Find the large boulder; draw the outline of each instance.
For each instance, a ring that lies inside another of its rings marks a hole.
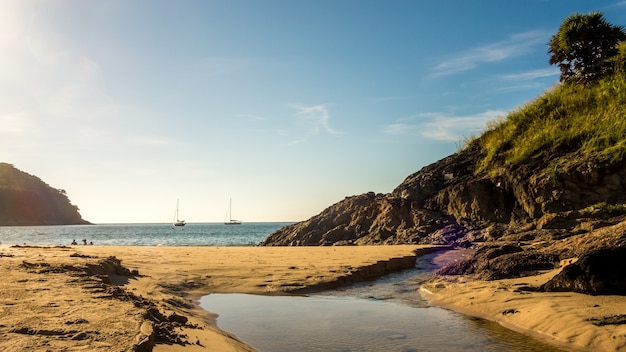
[[[471,257],[442,268],[438,272],[439,275],[473,275],[480,279],[489,280],[503,279],[528,276],[535,274],[539,271],[553,269],[559,262],[559,256],[555,254],[544,253],[534,250],[526,250],[516,245],[507,244],[503,245],[490,245],[479,248]]]
[[[626,295],[626,247],[611,247],[598,249],[582,255],[575,263],[565,266],[562,271],[541,287],[542,291],[570,291],[589,294],[600,295],[609,295],[613,294]]]

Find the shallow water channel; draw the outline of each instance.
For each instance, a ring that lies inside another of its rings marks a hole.
[[[416,291],[419,286],[441,262],[452,260],[461,253],[450,251],[419,257],[416,269],[390,275],[376,281],[306,296],[264,296],[241,294],[212,294],[201,298],[200,303],[204,309],[218,314],[217,325],[222,329],[233,333],[240,339],[260,351],[268,352],[297,351],[406,351],[563,351],[552,346],[503,328],[497,323],[465,316],[442,308],[429,306]]]

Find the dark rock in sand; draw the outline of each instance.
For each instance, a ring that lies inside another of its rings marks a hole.
[[[589,294],[600,295],[608,295],[613,294],[622,295],[626,295],[626,253],[626,247],[614,247],[612,248],[602,248],[583,255],[578,261],[563,268],[563,270],[540,288],[545,291],[571,291]]]
[[[533,250],[523,250],[521,247],[513,245],[503,245],[501,246],[485,246],[476,251],[473,256],[465,260],[450,265],[443,268],[438,271],[438,275],[467,275],[472,274],[482,279],[490,280],[510,278],[527,276],[535,274],[539,271],[553,269],[559,262],[559,256],[555,254],[549,254],[543,253]]]

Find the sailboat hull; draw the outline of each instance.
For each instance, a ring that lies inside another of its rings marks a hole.
[[[242,223],[242,221],[240,220],[232,219],[232,199],[229,200],[229,205],[226,218],[224,224],[227,225],[241,225]]]
[[[186,224],[185,220],[179,220],[179,202],[177,198],[177,203],[174,217],[173,226],[177,226],[177,227],[181,226],[185,226]]]

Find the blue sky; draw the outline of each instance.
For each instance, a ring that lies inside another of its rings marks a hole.
[[[515,1],[285,0],[128,1],[64,0],[50,1],[2,0],[0,8],[0,160],[39,177],[55,188],[63,188],[86,220],[97,222],[170,222],[179,197],[181,217],[190,222],[223,222],[231,197],[234,217],[247,221],[303,221],[347,196],[368,192],[387,193],[420,168],[455,152],[467,137],[481,133],[486,123],[531,100],[558,82],[558,69],[548,64],[547,43],[567,15],[601,10],[610,23],[626,26],[626,1],[538,0]]]

